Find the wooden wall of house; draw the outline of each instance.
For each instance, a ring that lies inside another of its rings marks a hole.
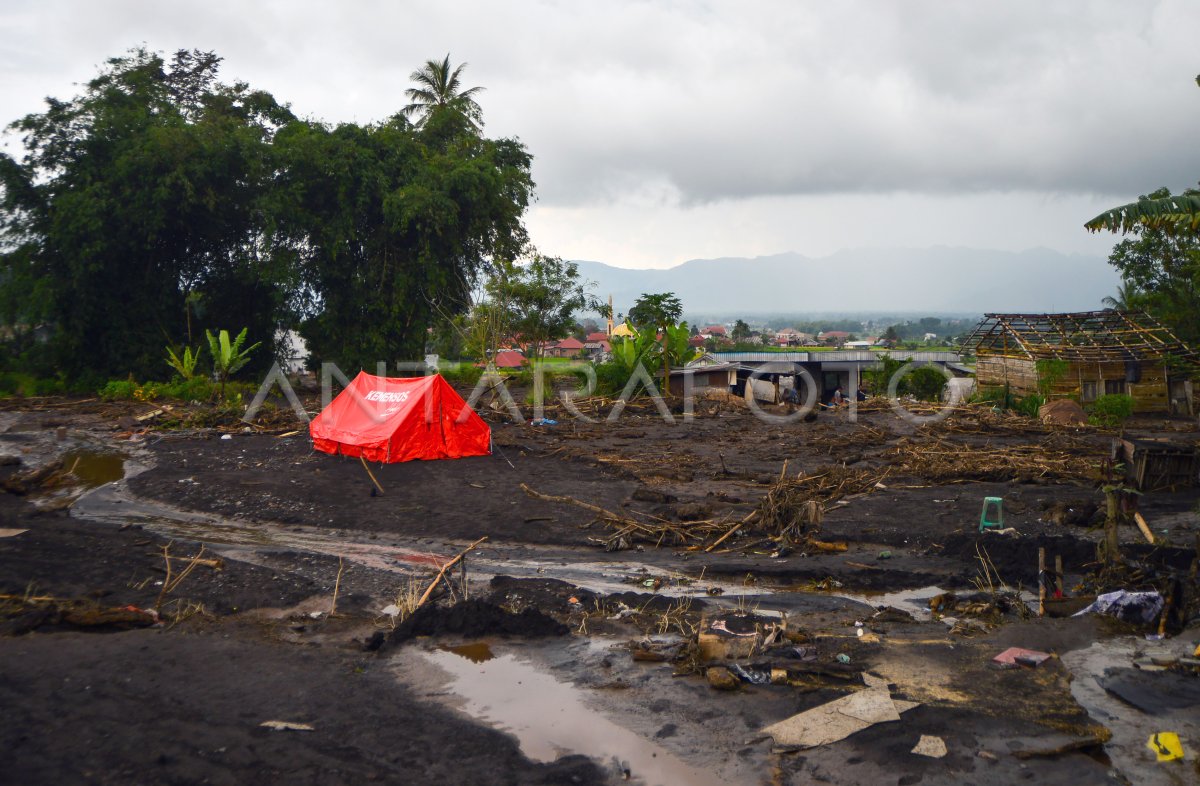
[[[977,356],[976,377],[978,385],[1002,387],[1007,383],[1013,395],[1024,396],[1039,392],[1037,367],[1033,360],[981,355]],[[1085,383],[1093,383],[1097,397],[1106,393],[1105,381],[1117,381],[1124,383],[1126,379],[1126,367],[1124,362],[1103,363],[1070,363],[1066,372],[1050,389],[1050,398],[1075,398],[1085,405],[1090,404],[1094,397],[1083,397]],[[1166,370],[1160,362],[1146,361],[1140,364],[1140,382],[1123,384],[1123,390],[1134,398],[1136,412],[1170,412],[1170,406]]]
[[[977,355],[976,372],[976,382],[981,387],[1003,387],[1007,384],[1011,392],[1015,395],[1022,396],[1037,392],[1037,372],[1035,363],[1031,360],[985,354],[981,353]]]
[[[1136,412],[1167,412],[1170,408],[1166,372],[1162,364],[1154,361],[1145,361],[1140,364],[1140,381],[1126,383],[1127,371],[1125,362],[1091,363],[1072,363],[1064,376],[1052,389],[1052,397],[1071,396],[1078,398],[1086,405],[1095,399],[1090,396],[1084,396],[1086,383],[1093,383],[1096,397],[1107,393],[1106,382],[1117,382],[1122,391],[1133,396]]]

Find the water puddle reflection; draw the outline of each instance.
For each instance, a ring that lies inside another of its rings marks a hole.
[[[491,660],[495,657],[491,650],[490,645],[486,642],[480,641],[454,646],[447,646],[441,647],[442,650],[453,653],[474,663],[482,663]]]
[[[717,786],[725,782],[714,774],[691,767],[671,753],[612,721],[584,704],[580,691],[572,685],[560,682],[511,654],[501,654],[482,661],[458,651],[462,647],[424,652],[419,654],[450,675],[449,689],[463,699],[462,709],[468,714],[516,737],[524,754],[533,760],[549,762],[568,754],[583,754],[593,758],[606,768],[628,770],[630,782],[654,786],[685,784],[692,786]]]
[[[80,480],[85,487],[94,488],[125,478],[125,457],[119,454],[84,450],[69,451],[63,455],[63,466],[67,472]]]

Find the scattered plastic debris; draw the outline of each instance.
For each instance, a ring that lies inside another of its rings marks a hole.
[[[735,675],[743,681],[751,684],[760,685],[769,684],[771,681],[771,672],[747,668],[743,667],[738,664],[732,664],[727,668]]]
[[[1147,747],[1154,751],[1158,762],[1174,761],[1183,758],[1183,751],[1181,742],[1177,734],[1172,732],[1162,732],[1153,735],[1148,739]]]
[[[901,713],[918,706],[916,702],[898,701],[891,698],[886,681],[863,674],[869,689],[851,694],[798,714],[764,728],[763,732],[772,736],[777,745],[809,748],[832,743],[878,723],[900,720]]]
[[[1156,592],[1131,592],[1124,589],[1099,595],[1092,604],[1072,616],[1080,616],[1093,613],[1110,615],[1131,623],[1151,624],[1159,615],[1163,606],[1163,597]]]
[[[993,657],[993,662],[1009,668],[1014,668],[1018,666],[1025,666],[1036,667],[1052,656],[1048,653],[1015,647],[1012,647]]]

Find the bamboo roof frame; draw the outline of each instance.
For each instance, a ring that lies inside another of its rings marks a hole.
[[[1182,342],[1166,327],[1145,312],[1101,311],[1048,314],[987,314],[962,343],[962,348],[979,356],[996,356],[1034,360],[1050,359],[1079,362],[1178,361],[1200,363],[1200,354]]]

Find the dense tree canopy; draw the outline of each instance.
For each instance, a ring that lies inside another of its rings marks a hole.
[[[42,373],[57,371],[74,382],[126,375],[161,376],[164,344],[196,343],[206,330],[249,328],[251,341],[270,341],[278,327],[300,326],[315,359],[337,361],[346,372],[381,361],[419,358],[434,310],[462,311],[477,273],[496,259],[516,259],[526,243],[521,219],[531,197],[530,156],[517,141],[482,139],[468,105],[457,99],[427,106],[417,129],[401,114],[377,125],[337,125],[299,119],[267,93],[216,81],[220,58],[213,53],[180,51],[171,59],[138,49],[112,61],[72,101],[47,100],[46,110],[13,123],[26,148],[21,160],[0,154],[0,311],[9,363]],[[272,352],[260,351],[252,363],[270,364]],[[33,341],[36,327],[48,341]],[[452,72],[455,91],[461,66]]]
[[[71,102],[49,99],[47,112],[18,120],[12,127],[23,135],[26,154],[21,163],[5,156],[1,161],[4,300],[26,304],[3,315],[17,333],[43,322],[55,327],[50,353],[25,359],[72,375],[146,373],[161,363],[164,342],[187,340],[187,293],[205,292],[206,323],[246,326],[261,332],[274,323],[275,290],[261,268],[262,235],[255,209],[270,175],[270,142],[275,129],[293,117],[268,94],[215,82],[219,58],[209,53],[180,52],[168,63],[159,56],[139,50],[115,60]]]

